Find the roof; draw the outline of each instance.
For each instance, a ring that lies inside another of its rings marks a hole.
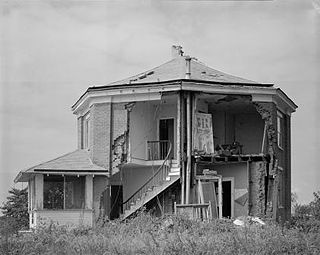
[[[191,58],[189,56],[179,56],[157,67],[122,80],[111,83],[108,85],[111,86],[129,84],[133,84],[150,83],[167,81],[176,80],[181,80],[186,78],[186,68],[187,59]],[[206,81],[210,82],[238,84],[254,84],[259,85],[259,83],[253,81],[238,77],[218,71],[207,66],[203,63],[194,58],[190,59],[190,75],[189,79],[196,80]]]
[[[54,159],[37,165],[25,170],[21,171],[15,179],[15,182],[26,181],[27,177],[31,174],[38,173],[68,173],[72,172],[76,174],[82,174],[86,173],[97,174],[101,173],[105,175],[109,172],[104,168],[97,165],[92,162],[88,150],[78,149],[78,150],[71,152]]]

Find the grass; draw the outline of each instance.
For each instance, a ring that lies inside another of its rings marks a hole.
[[[153,217],[146,213],[142,213],[135,218],[126,222],[115,221],[107,222],[93,229],[85,227],[69,228],[55,225],[43,226],[33,233],[19,234],[10,234],[7,238],[2,234],[0,246],[0,254],[83,254],[183,254],[308,254],[320,254],[320,235],[318,230],[309,229],[308,232],[293,225],[289,227],[284,227],[270,222],[265,226],[250,225],[246,227],[239,227],[234,225],[231,220],[218,220],[209,222],[193,221],[183,217],[169,216],[162,218]]]

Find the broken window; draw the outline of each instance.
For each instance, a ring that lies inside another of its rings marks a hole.
[[[44,182],[43,205],[44,209],[84,209],[85,203],[85,176],[75,177],[77,176],[56,176],[44,176]]]
[[[279,110],[277,113],[277,143],[279,148],[283,149],[283,128],[284,126],[283,121],[284,123],[283,115]]]

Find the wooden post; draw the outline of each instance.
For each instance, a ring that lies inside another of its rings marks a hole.
[[[35,177],[35,209],[40,210],[44,209],[43,208],[43,191],[44,181],[43,174],[36,174]]]
[[[218,182],[218,198],[219,202],[218,200],[219,206],[219,217],[221,220],[223,216],[222,215],[222,206],[223,208],[222,199],[222,176],[220,176]]]
[[[192,147],[191,141],[192,137],[191,130],[191,104],[191,93],[189,92],[187,96],[187,163],[186,182],[186,204],[189,204],[190,200],[190,187],[191,169],[191,145]]]
[[[85,180],[85,208],[88,209],[93,209],[93,176],[91,175],[86,175]]]

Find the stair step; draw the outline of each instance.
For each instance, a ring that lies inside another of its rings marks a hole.
[[[180,172],[169,172],[168,176],[179,176],[180,174]]]

